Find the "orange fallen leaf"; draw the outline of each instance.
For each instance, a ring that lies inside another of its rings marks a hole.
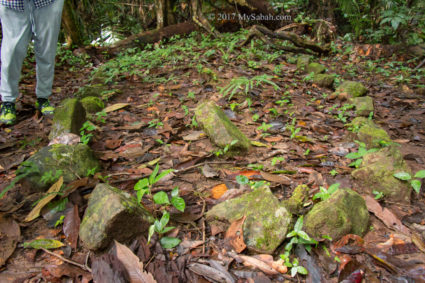
[[[229,227],[226,232],[225,236],[225,240],[227,240],[232,247],[237,253],[241,253],[246,247],[246,244],[244,243],[243,232],[243,224],[247,216],[243,216],[243,217],[233,222]]]
[[[226,185],[224,184],[219,184],[212,188],[211,192],[214,199],[219,199],[228,189]]]

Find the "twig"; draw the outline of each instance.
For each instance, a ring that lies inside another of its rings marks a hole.
[[[425,63],[425,58],[419,65],[418,64],[416,68],[415,66],[415,70],[416,70],[422,67]]]
[[[92,271],[90,267],[88,267],[85,263],[84,265],[71,260],[63,257],[44,248],[42,248],[43,251],[49,254],[58,258],[63,261],[81,268],[82,269],[91,273]]]

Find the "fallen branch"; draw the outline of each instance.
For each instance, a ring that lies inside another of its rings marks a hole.
[[[87,266],[87,258],[85,264],[81,264],[66,258],[62,257],[62,256],[52,252],[44,248],[42,248],[43,251],[49,254],[58,258],[63,261],[75,266],[79,267],[82,269],[91,273],[92,272],[91,268]]]

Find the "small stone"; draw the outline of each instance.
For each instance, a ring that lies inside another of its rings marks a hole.
[[[234,141],[238,142],[229,148],[229,153],[236,154],[242,152],[246,152],[251,146],[249,139],[235,126],[221,109],[212,101],[204,101],[199,104],[195,110],[196,121],[198,122],[204,131],[217,146],[224,148],[229,145]]]
[[[300,185],[295,188],[290,198],[282,201],[282,205],[284,205],[288,210],[290,212],[293,214],[299,214],[301,210],[303,207],[304,202],[308,200],[309,198],[309,189],[307,185]]]
[[[347,98],[347,99],[351,98],[364,96],[367,92],[367,88],[360,82],[350,81],[344,81],[336,90],[333,96],[339,96],[341,99],[341,96]]]
[[[372,111],[373,113],[374,111],[373,99],[369,96],[365,96],[363,97],[356,97],[352,98],[349,100],[351,104],[354,104],[356,109],[356,115],[368,117]]]
[[[323,87],[332,88],[335,79],[335,75],[331,74],[316,74],[313,79],[313,83],[319,85],[317,86]]]
[[[373,148],[377,148],[381,147],[381,144],[384,143],[386,144],[391,142],[390,138],[385,130],[378,126],[371,120],[364,117],[357,117],[349,124],[354,130],[355,133],[357,133],[357,140],[366,144],[367,149]]]
[[[338,189],[329,199],[320,202],[314,205],[312,209],[306,214],[304,221],[304,228],[307,233],[316,238],[320,239],[325,236],[329,236],[335,241],[347,234],[355,234],[360,236],[364,235],[368,228],[369,218],[369,214],[364,199],[357,193],[350,189]]]
[[[90,96],[101,97],[102,93],[108,90],[109,89],[107,85],[103,84],[90,84],[84,86],[78,90],[77,95],[80,98],[82,98]]]
[[[376,152],[367,153],[363,156],[363,160],[359,169],[354,170],[352,173],[352,177],[362,182],[363,186],[368,189],[370,193],[374,190],[384,193],[385,199],[397,202],[410,202],[411,188],[409,184],[394,177],[393,174],[400,172],[404,172],[411,173],[410,169],[404,160],[400,150],[394,146],[388,146]]]
[[[136,199],[127,193],[106,184],[98,184],[91,194],[88,205],[81,223],[79,235],[85,247],[92,250],[97,250],[106,248],[113,239],[119,242],[125,242],[130,240],[134,237],[147,231],[150,224],[154,222],[154,218],[142,205],[138,204]]]
[[[61,104],[56,107],[54,114],[52,127],[49,135],[49,139],[52,140],[57,137],[65,133],[71,133],[79,135],[80,129],[83,125],[86,120],[86,112],[79,100],[75,98],[72,98],[63,100]]]
[[[88,96],[81,99],[81,103],[87,113],[91,113],[92,114],[100,111],[105,107],[103,101],[98,97],[90,96]]]
[[[315,75],[323,73],[326,71],[326,67],[318,63],[313,62],[315,63],[310,63],[307,67],[307,73],[314,73]]]
[[[17,175],[24,174],[29,167],[36,168],[38,172],[30,175],[25,178],[25,181],[29,183],[35,190],[44,190],[54,183],[55,179],[45,183],[43,182],[42,177],[47,175],[54,176],[57,174],[62,175],[66,184],[80,177],[85,177],[91,169],[94,173],[99,171],[100,167],[99,161],[95,157],[93,152],[88,145],[80,144],[70,145],[60,144],[55,144],[43,148],[33,155],[20,166],[17,172]]]
[[[258,252],[271,254],[285,239],[288,228],[291,222],[292,215],[279,201],[266,185],[251,192],[236,198],[225,201],[213,207],[207,214],[207,221],[211,222],[219,220],[225,220],[230,223],[243,217],[246,216],[243,226],[243,232],[244,240],[248,248],[254,251]]]
[[[310,56],[305,55],[301,55],[303,56],[298,57],[297,62],[297,70],[302,71],[300,72],[305,72],[306,69],[310,62]]]

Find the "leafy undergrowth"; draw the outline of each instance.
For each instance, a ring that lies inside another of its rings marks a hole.
[[[387,215],[377,217],[371,214],[370,229],[364,238],[348,236],[338,243],[328,241],[317,243],[306,237],[299,220],[290,234],[312,250],[308,253],[289,237],[276,251],[271,260],[290,270],[287,274],[274,274],[258,266],[247,250],[235,255],[222,252],[229,249],[223,228],[207,225],[203,214],[214,205],[236,194],[242,188],[240,175],[247,176],[253,186],[258,181],[267,181],[279,200],[287,199],[298,184],[307,184],[310,188],[310,198],[303,209],[304,213],[320,198],[328,198],[339,184],[367,195],[365,188],[353,182],[350,176],[352,160],[345,155],[357,151],[358,145],[352,141],[352,132],[344,125],[354,117],[354,110],[343,102],[326,100],[333,90],[318,87],[295,69],[296,57],[270,49],[260,41],[241,48],[237,46],[246,33],[226,34],[220,41],[195,32],[190,37],[148,46],[143,50],[131,49],[111,60],[98,65],[94,73],[102,73],[108,88],[102,95],[108,107],[120,103],[118,109],[92,116],[93,126],[84,128],[86,140],[102,161],[103,168],[100,174],[92,176],[62,203],[64,217],[48,221],[40,218],[28,224],[23,221],[41,194],[28,194],[30,188],[18,185],[0,201],[2,211],[10,213],[21,226],[22,234],[19,244],[41,238],[53,239],[66,243],[63,231],[75,230],[87,204],[87,195],[97,182],[105,182],[138,196],[159,220],[148,244],[148,233],[128,244],[157,282],[191,282],[203,277],[213,282],[211,271],[202,265],[210,265],[217,274],[217,262],[223,263],[240,283],[254,277],[265,282],[286,280],[293,281],[322,278],[323,282],[336,282],[351,275],[355,278],[364,277],[367,282],[404,280],[402,276],[425,280],[423,235],[424,200],[422,191],[413,195],[411,204],[401,205],[390,202],[379,192],[374,193],[381,206],[390,209],[397,219],[402,219],[407,231],[384,225]],[[330,73],[337,73],[336,85],[343,80],[361,81],[367,86],[375,104],[374,118],[401,147],[402,153],[414,172],[423,169],[425,160],[425,138],[424,69],[414,70],[416,61],[401,57],[378,59],[359,56],[359,48],[349,43],[340,42],[333,46],[334,53],[329,57],[314,60],[325,65]],[[16,166],[47,143],[51,120],[33,115],[34,66],[28,63],[22,87],[23,96],[18,104],[19,124],[10,128],[2,128],[0,136],[1,190],[12,181]],[[213,99],[223,108],[228,116],[255,145],[247,155],[227,157],[226,152],[215,147],[199,129],[193,115],[193,109],[202,99]],[[6,264],[1,278],[43,278],[57,281],[61,276],[91,278],[90,273],[46,253],[23,248],[20,244]],[[93,68],[71,58],[69,63],[87,66],[78,68],[66,63],[58,67],[52,100],[57,104],[64,98],[71,97],[85,84]],[[80,244],[74,249],[67,245],[56,251],[59,255],[84,265],[88,252]],[[161,171],[173,169],[171,174],[140,183],[141,179],[150,177],[158,164]],[[166,249],[161,246],[159,236],[165,235],[171,239],[167,244],[174,246],[176,237],[182,241],[177,248]],[[288,244],[299,246],[288,251]],[[176,227],[169,231],[164,223]],[[148,186],[149,193],[139,193]]]

